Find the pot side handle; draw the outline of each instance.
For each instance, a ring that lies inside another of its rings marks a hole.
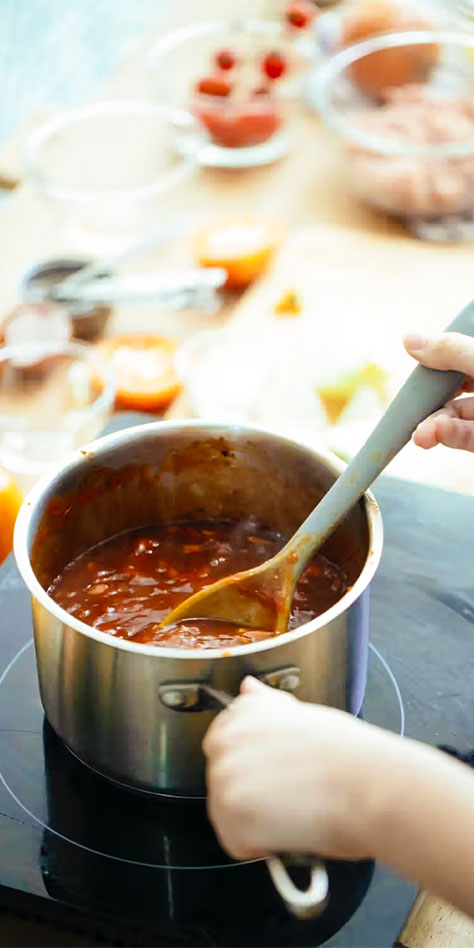
[[[317,916],[326,905],[328,893],[328,877],[327,872],[322,862],[310,854],[301,854],[282,857],[275,855],[267,857],[265,861],[272,881],[280,896],[292,914],[299,918],[311,918]],[[310,873],[310,880],[307,889],[301,889],[296,886],[291,877],[285,864],[284,859],[292,864],[306,867]]]
[[[310,854],[292,854],[285,856],[273,855],[266,858],[265,862],[274,886],[287,907],[294,916],[301,918],[310,918],[319,914],[326,904],[329,886],[327,872],[320,860]],[[293,881],[284,862],[285,858],[292,865],[305,867],[309,870],[310,876],[309,886],[305,889],[298,888]],[[234,698],[226,692],[204,684],[201,691],[208,696],[214,706],[224,708],[229,706]]]
[[[286,856],[270,855],[265,861],[274,886],[289,911],[298,918],[309,918],[317,916],[325,907],[329,885],[327,872],[321,861],[311,854],[291,854]],[[165,706],[172,710],[186,712],[216,709],[222,710],[230,705],[234,699],[232,695],[220,689],[215,688],[203,682],[188,682],[163,683],[160,688],[160,699]],[[286,866],[285,861],[290,865],[304,867],[309,871],[310,880],[307,889],[299,889],[293,881]]]

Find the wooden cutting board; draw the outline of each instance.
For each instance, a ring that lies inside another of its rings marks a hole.
[[[421,892],[418,896],[396,943],[395,948],[474,948],[474,924],[473,920],[464,915],[442,900],[427,893]]]
[[[368,324],[375,323],[399,339],[407,329],[420,328],[426,331],[442,329],[457,311],[474,296],[474,244],[431,244],[419,241],[407,235],[377,234],[362,230],[334,228],[327,226],[300,228],[288,236],[269,271],[244,297],[234,313],[234,320],[240,322],[257,320],[272,308],[284,291],[294,286],[300,293],[305,307],[313,310],[315,318],[323,322],[326,314],[337,313],[340,319],[365,319]],[[335,327],[327,324],[327,330]]]
[[[321,225],[298,229],[288,234],[267,273],[244,294],[231,315],[232,325],[250,338],[260,325],[282,322],[274,313],[275,304],[288,289],[296,289],[302,300],[303,313],[292,320],[296,328],[299,319],[314,326],[315,337],[336,346],[350,354],[352,347],[376,336],[393,355],[400,378],[410,370],[413,361],[403,351],[402,338],[406,331],[438,332],[443,329],[460,309],[474,296],[473,244],[428,244],[398,233],[375,234],[370,231]],[[474,494],[474,456],[439,448],[426,453],[409,444],[400,457],[393,462],[389,473],[449,489]],[[170,417],[177,418],[192,414],[194,409],[185,395],[171,408]],[[208,322],[211,328],[215,323],[212,317]]]

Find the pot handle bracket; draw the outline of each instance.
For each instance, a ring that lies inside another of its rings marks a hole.
[[[327,872],[323,864],[311,854],[292,854],[283,856],[271,855],[265,861],[272,881],[277,891],[291,913],[299,918],[309,918],[317,916],[325,906],[328,894],[328,879]],[[163,683],[159,690],[160,701],[170,710],[190,712],[226,708],[232,703],[234,697],[224,691],[214,688],[205,682],[190,682]],[[295,690],[299,683],[299,670],[294,665],[258,677],[269,685],[289,691]],[[301,889],[293,882],[285,862],[289,865],[306,867],[310,874],[310,880],[307,889]]]

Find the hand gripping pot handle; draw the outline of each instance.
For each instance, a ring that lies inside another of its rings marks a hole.
[[[277,891],[291,913],[300,918],[309,918],[318,915],[325,906],[328,893],[328,878],[326,870],[322,862],[311,854],[293,854],[282,856],[274,855],[267,857],[265,861],[272,881]],[[160,699],[167,707],[179,711],[194,711],[212,708],[226,708],[232,703],[233,697],[226,692],[212,687],[204,683],[187,683],[168,683],[160,687]],[[289,873],[285,862],[290,865],[304,867],[309,871],[310,879],[306,889],[301,889],[296,886]],[[183,695],[183,701],[179,700],[179,695]]]

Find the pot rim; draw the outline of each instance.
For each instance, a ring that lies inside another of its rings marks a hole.
[[[243,657],[259,652],[265,652],[294,642],[326,625],[348,609],[369,585],[379,564],[383,545],[383,525],[379,507],[371,491],[365,492],[364,497],[369,536],[369,547],[364,566],[357,580],[337,603],[310,622],[290,631],[260,642],[226,648],[202,649],[171,648],[134,643],[99,631],[74,617],[55,602],[41,585],[32,568],[27,541],[31,521],[39,505],[56,481],[72,470],[113,447],[136,441],[159,432],[195,429],[219,433],[228,432],[243,433],[252,436],[264,435],[290,447],[301,447],[321,460],[332,473],[339,474],[346,465],[337,456],[255,426],[233,425],[216,422],[207,422],[202,419],[188,419],[181,421],[161,421],[129,427],[106,435],[77,450],[63,463],[39,480],[26,497],[18,514],[14,534],[14,553],[19,571],[32,596],[56,619],[83,635],[109,647],[159,659],[166,658],[193,661],[213,660],[221,658]]]

